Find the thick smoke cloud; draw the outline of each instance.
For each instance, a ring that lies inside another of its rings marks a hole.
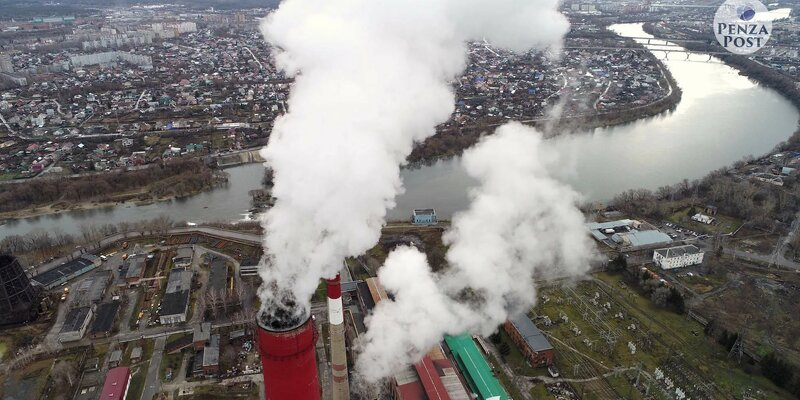
[[[417,361],[447,334],[471,333],[489,335],[510,316],[526,312],[536,301],[535,279],[581,275],[586,272],[593,256],[592,247],[584,226],[584,218],[577,206],[579,195],[571,188],[551,177],[550,171],[559,168],[558,155],[539,133],[518,123],[506,124],[463,155],[465,170],[480,183],[471,193],[470,209],[454,216],[451,228],[444,236],[444,242],[450,246],[447,255],[449,268],[440,274],[432,274],[424,255],[414,248],[404,247],[391,252],[378,276],[385,288],[395,296],[394,300],[381,301],[367,321],[368,330],[362,343],[363,349],[357,364],[358,370],[369,382],[388,376]]]
[[[276,120],[268,146],[261,152],[274,172],[275,206],[262,217],[265,233],[266,266],[260,271],[265,283],[260,292],[263,304],[273,304],[277,293],[289,293],[305,309],[321,277],[332,277],[340,267],[343,258],[363,253],[377,242],[387,209],[393,207],[395,196],[403,190],[398,171],[415,143],[433,135],[435,126],[447,120],[453,111],[454,95],[449,83],[465,68],[467,40],[487,40],[499,46],[516,50],[557,46],[569,27],[565,18],[556,11],[557,0],[285,0],[260,26],[266,39],[277,49],[276,64],[295,80],[288,103],[289,113]]]

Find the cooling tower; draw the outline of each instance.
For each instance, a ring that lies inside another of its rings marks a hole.
[[[23,323],[35,319],[38,311],[38,291],[31,285],[30,281],[16,258],[7,254],[0,254],[0,325],[5,325]]]
[[[303,312],[300,317],[262,314],[258,319],[257,341],[263,369],[266,400],[320,400],[320,393],[315,348],[317,334],[313,320],[308,312]]]
[[[331,372],[332,376],[332,400],[349,400],[349,385],[344,327],[343,303],[341,297],[341,292],[340,275],[336,275],[335,279],[327,280],[328,308],[330,327],[329,331],[330,335]]]

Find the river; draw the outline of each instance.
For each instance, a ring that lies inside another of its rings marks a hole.
[[[800,113],[790,102],[774,91],[760,86],[724,64],[667,60],[666,64],[683,91],[683,98],[674,111],[628,124],[566,135],[551,140],[565,162],[556,175],[584,195],[587,200],[606,200],[623,191],[634,188],[655,188],[688,179],[700,178],[712,170],[729,165],[745,156],[764,154],[789,137],[796,129]],[[143,206],[125,205],[86,211],[78,211],[11,221],[0,227],[0,238],[13,234],[23,234],[35,229],[52,231],[79,232],[80,225],[114,223],[152,218],[162,214],[171,215],[173,219],[193,222],[242,220],[250,207],[248,191],[259,187],[262,177],[262,165],[252,164],[227,169],[231,178],[226,186],[185,199]],[[413,208],[435,208],[440,218],[448,218],[455,212],[465,209],[468,203],[468,190],[474,183],[464,172],[457,158],[437,162],[432,165],[403,171],[405,193],[397,197],[397,206],[389,212],[388,219],[408,219]],[[618,34],[630,37],[649,37],[637,23],[612,26]],[[694,60],[706,60],[707,56],[696,56]]]

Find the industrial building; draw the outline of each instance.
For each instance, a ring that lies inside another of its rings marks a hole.
[[[508,395],[494,376],[491,368],[473,340],[470,335],[465,334],[455,336],[445,336],[445,342],[453,356],[458,368],[462,373],[471,391],[481,400],[509,400]]]
[[[101,302],[105,294],[110,282],[110,275],[107,273],[102,273],[85,279],[76,284],[71,294],[73,301],[77,301],[82,305],[90,305],[97,304]]]
[[[120,301],[113,301],[109,303],[103,303],[98,306],[95,313],[95,319],[92,324],[89,331],[89,336],[92,338],[108,337],[111,335],[118,313],[120,306]]]
[[[33,286],[16,258],[7,254],[0,254],[0,325],[5,325],[23,323],[35,319],[38,313],[39,294],[40,290]]]
[[[533,367],[542,367],[551,365],[554,361],[555,352],[553,347],[542,333],[526,315],[523,314],[514,318],[510,319],[504,324],[504,328],[511,338],[520,349],[530,365]]]
[[[412,215],[412,222],[419,225],[436,224],[437,220],[436,214],[434,209],[414,209]]]
[[[127,398],[130,384],[131,372],[128,367],[119,367],[110,369],[107,373],[101,394],[99,398],[105,400],[126,400]]]
[[[185,268],[191,266],[194,256],[194,249],[190,246],[181,246],[176,249],[176,255],[172,259],[175,268],[176,267]]]
[[[613,234],[611,238],[613,242],[624,248],[639,248],[662,244],[671,243],[672,239],[665,233],[655,230],[646,230],[642,231],[633,231]]]
[[[67,314],[58,336],[58,340],[63,343],[64,342],[77,341],[82,339],[88,328],[93,314],[92,308],[88,306],[73,308]]]
[[[179,268],[175,268],[170,272],[165,293],[161,301],[161,309],[159,318],[161,324],[172,324],[186,322],[186,316],[188,311],[193,273],[192,271]]]
[[[395,375],[392,384],[392,392],[394,400],[423,400],[430,399],[453,400],[472,400],[473,398],[467,391],[463,384],[462,379],[451,362],[444,354],[438,345],[419,362]]]
[[[704,252],[694,245],[684,245],[668,248],[655,249],[653,256],[653,260],[655,264],[663,269],[668,269],[679,268],[694,265],[701,264],[704,256]]]
[[[241,261],[239,268],[239,275],[242,277],[250,276],[254,276],[258,275],[259,264],[259,260],[255,258],[249,258]]]
[[[65,263],[48,271],[35,276],[32,279],[42,285],[45,289],[49,290],[59,286],[71,280],[92,270],[101,264],[101,260],[96,256],[89,254],[84,254],[80,257]]]
[[[219,362],[220,344],[220,338],[219,334],[209,335],[209,339],[205,344],[196,354],[193,372],[194,376],[201,376],[210,377],[218,375],[220,370]]]
[[[140,282],[144,277],[147,259],[146,255],[142,254],[132,256],[123,262],[123,270],[125,274],[125,283],[129,287],[133,287],[138,286]]]

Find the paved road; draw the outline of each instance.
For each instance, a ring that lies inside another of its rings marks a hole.
[[[159,392],[161,385],[159,374],[160,365],[163,355],[164,348],[166,340],[166,336],[162,336],[155,340],[154,350],[149,365],[144,388],[142,395],[141,400],[151,400],[155,394]]]
[[[180,228],[173,228],[168,231],[168,234],[193,233],[191,232],[201,233],[225,239],[260,245],[262,241],[261,235],[238,232],[210,227],[182,227]],[[86,249],[90,251],[107,246],[117,241],[141,237],[160,236],[155,232],[146,232],[144,235],[139,232],[130,232],[126,234],[116,234],[105,238],[100,241],[100,246],[86,246]],[[47,263],[34,267],[35,271],[34,275],[48,271],[73,259],[81,256],[86,251],[76,250],[70,254]]]

